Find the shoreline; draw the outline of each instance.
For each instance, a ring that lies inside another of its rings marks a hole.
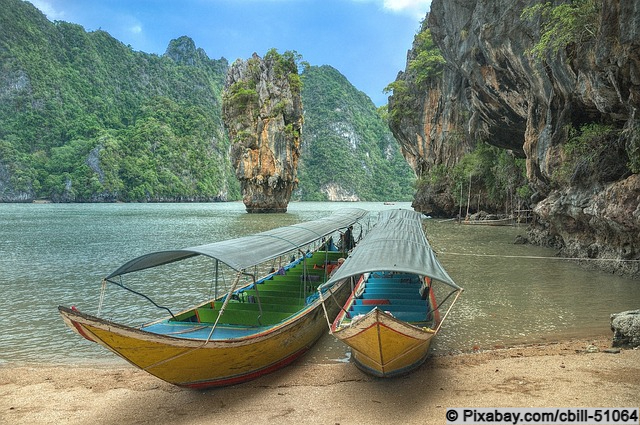
[[[164,382],[126,363],[116,365],[103,363],[90,365],[0,364],[0,423],[23,424],[147,424],[192,424],[231,423],[237,424],[288,423],[352,424],[359,423],[405,423],[409,424],[444,423],[446,407],[638,407],[640,388],[640,349],[622,349],[618,354],[602,351],[611,347],[611,339],[602,336],[555,342],[536,343],[468,352],[432,355],[418,370],[402,377],[391,379],[374,378],[359,371],[351,362],[319,364],[299,361],[277,372],[243,384],[200,391],[183,389]],[[587,352],[589,345],[597,346],[598,352]]]

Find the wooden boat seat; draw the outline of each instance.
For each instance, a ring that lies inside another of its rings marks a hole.
[[[384,292],[391,297],[393,293],[412,294],[419,298],[420,296],[420,285],[414,285],[398,288],[390,288],[383,284],[376,284],[374,285],[369,285],[365,286],[365,292],[373,293],[376,291],[380,292]]]
[[[265,290],[271,290],[294,291],[299,291],[304,285],[298,280],[297,280],[293,282],[285,282],[283,281],[279,282],[275,282],[265,285],[261,285],[257,287],[258,292]],[[256,290],[254,287],[252,290]]]
[[[395,306],[395,308],[390,305],[382,305],[378,308],[383,311],[391,313],[395,317],[400,320],[413,323],[418,323],[427,322],[432,319],[428,316],[428,308],[416,309],[406,309],[405,306]],[[366,314],[372,310],[372,306],[352,306],[349,316],[353,317]]]
[[[258,326],[275,324],[291,316],[293,313],[285,312],[263,311],[263,314],[259,318],[258,315],[248,314],[246,311],[227,309],[220,318],[219,324],[224,324],[250,326]],[[196,308],[196,314],[200,323],[215,323],[218,317],[219,310],[215,310],[210,308]]]
[[[378,306],[380,310],[387,311],[391,312],[393,314],[403,312],[422,312],[426,315],[427,309],[426,305],[418,306],[420,305],[399,305],[387,304],[385,305],[380,305]],[[376,306],[370,305],[353,305],[350,310],[357,314],[365,314],[372,310]]]
[[[266,286],[270,286],[282,284],[289,284],[293,286],[301,286],[302,274],[297,276],[280,276],[276,279],[265,281],[263,284]],[[318,279],[316,281],[321,282],[321,276],[308,276],[310,277],[314,277]]]
[[[259,297],[268,296],[286,298],[293,301],[305,297],[316,291],[304,292],[299,288],[294,289],[280,288],[261,288],[257,291],[253,290],[244,291],[246,295],[253,295],[254,297],[261,296]]]
[[[366,285],[372,287],[387,288],[391,289],[412,288],[418,288],[422,285],[420,281],[412,282],[406,282],[402,283],[385,281],[378,281],[370,282],[372,281],[367,281]]]
[[[386,299],[363,299],[361,300],[355,300],[357,301],[355,302],[360,301],[362,305],[386,305],[390,304],[390,300]]]
[[[394,298],[411,299],[419,299],[420,297],[418,289],[409,288],[402,290],[394,291],[393,296]],[[385,289],[378,289],[365,287],[365,291],[363,294],[363,298],[384,298],[390,295],[389,291]]]
[[[268,288],[265,290],[260,289],[259,294],[261,301],[263,296],[277,296],[287,298],[289,298],[290,302],[293,300],[301,298],[305,298],[309,295],[315,292],[314,288],[307,287],[306,289],[301,287],[293,288],[280,287],[278,288]]]
[[[354,305],[384,305],[388,304],[399,305],[416,305],[425,306],[426,302],[425,300],[410,298],[366,298],[362,299],[354,299]],[[381,304],[375,301],[386,301]]]
[[[222,323],[235,325],[256,326],[272,325],[278,323],[291,316],[292,316],[292,313],[269,312],[264,311],[260,317],[257,315],[247,315],[246,312],[238,311],[226,310],[221,319]]]
[[[263,311],[274,311],[286,313],[293,313],[299,311],[300,308],[298,304],[270,304],[262,302],[260,305],[257,302],[253,303],[244,302],[246,303],[237,303],[230,302],[225,309],[230,310],[252,311],[251,312],[259,311],[261,306]]]
[[[260,299],[262,303],[269,304],[291,304],[295,302],[298,307],[301,308],[305,305],[300,299],[301,297],[297,295],[294,298],[290,297],[273,296],[270,291],[267,296],[263,293],[260,293]]]
[[[271,303],[267,302],[263,299],[261,299],[261,306],[263,310],[286,312],[297,312],[302,306],[300,302],[296,299],[288,298],[285,302],[277,303]],[[227,304],[226,309],[231,309],[247,311],[259,311],[259,305],[257,301],[253,302],[240,302],[232,301]],[[223,301],[216,301],[213,305],[208,307],[218,311],[223,305]]]
[[[367,280],[367,284],[392,284],[395,286],[410,285],[414,284],[418,285],[421,284],[420,279],[413,277],[408,277],[404,278],[400,277],[388,278],[375,278],[371,277]]]
[[[299,279],[304,275],[309,276],[314,276],[323,277],[325,273],[323,269],[310,269],[305,272],[305,271],[301,269],[299,270],[292,270],[288,271],[286,275],[278,275],[281,277],[293,277]]]

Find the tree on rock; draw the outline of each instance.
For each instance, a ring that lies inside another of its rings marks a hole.
[[[302,124],[301,80],[298,71],[299,54],[289,51],[281,55],[272,48],[262,59],[255,52],[249,60],[235,60],[228,72],[223,97],[223,120],[231,141],[231,159],[242,188],[243,200],[248,212],[286,212],[291,195],[297,184],[297,171]]]

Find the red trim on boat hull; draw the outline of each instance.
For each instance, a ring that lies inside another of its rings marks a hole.
[[[89,336],[84,330],[80,324],[74,321],[72,321],[72,323],[77,332],[84,338],[87,339],[87,340],[95,343],[96,341],[90,337]]]

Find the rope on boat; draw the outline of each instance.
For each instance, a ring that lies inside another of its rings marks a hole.
[[[170,314],[175,321],[176,318],[172,311],[168,307],[159,305],[148,296],[140,292],[136,291],[131,288],[124,285],[122,275],[119,275],[120,282],[115,281],[107,279],[103,279],[130,292],[144,298],[154,305],[157,308],[166,310]]]
[[[329,329],[331,329],[331,324],[329,319],[328,314],[324,301],[321,289],[318,289],[319,297],[319,299],[322,305]]]
[[[338,308],[344,311],[347,315],[349,318],[349,314],[348,311],[344,309],[344,305],[338,302],[338,301],[335,296],[335,294],[334,292],[330,292],[330,295],[333,300]]]
[[[448,255],[469,256],[482,257],[505,258],[533,259],[555,260],[559,260],[596,261],[604,261],[627,262],[640,262],[640,259],[629,259],[631,260],[608,258],[592,258],[570,257],[557,257],[535,256],[504,255],[494,254],[463,253],[441,251],[437,254]]]
[[[101,312],[104,302],[104,298],[105,298],[107,282],[105,278],[102,281],[100,294],[99,301],[97,316],[101,316]]]

